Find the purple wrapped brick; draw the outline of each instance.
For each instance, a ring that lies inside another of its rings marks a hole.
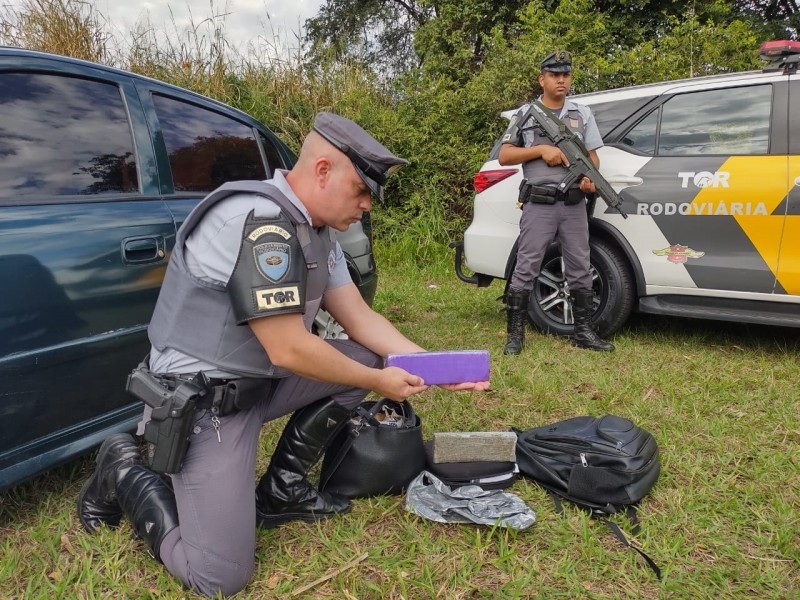
[[[464,350],[462,351],[444,351],[413,353],[389,354],[386,360],[386,366],[396,366],[421,377],[427,385],[450,384],[489,381],[489,353],[485,350]]]

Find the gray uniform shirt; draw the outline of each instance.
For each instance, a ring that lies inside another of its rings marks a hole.
[[[185,246],[186,263],[192,275],[204,281],[216,282],[226,285],[232,274],[241,246],[244,223],[250,211],[255,209],[255,217],[275,217],[280,210],[277,204],[258,195],[241,193],[222,200],[210,209],[187,239]],[[232,374],[221,371],[214,366],[172,348],[166,348],[162,353],[152,346],[150,357],[150,368],[155,373],[195,373],[202,370],[210,377],[229,378]],[[337,241],[335,248],[335,263],[330,273],[326,289],[334,289],[351,282],[343,251]],[[305,207],[292,190],[285,178],[286,171],[277,170],[271,182],[300,210],[309,224],[313,226],[312,220]]]

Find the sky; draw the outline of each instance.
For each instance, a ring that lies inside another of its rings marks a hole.
[[[257,42],[259,37],[271,43],[276,33],[282,43],[274,45],[296,47],[297,43],[291,44],[307,19],[315,15],[326,0],[110,0],[89,0],[103,16],[110,20],[115,37],[124,38],[143,17],[148,17],[153,29],[174,33],[177,25],[179,32],[192,23],[196,26],[215,14],[228,14],[224,21],[227,40],[242,49],[246,48],[249,42]],[[21,4],[23,0],[0,0],[2,4]]]

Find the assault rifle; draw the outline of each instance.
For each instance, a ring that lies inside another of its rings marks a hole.
[[[626,220],[627,215],[622,208],[622,200],[593,164],[583,143],[577,135],[571,131],[567,127],[553,112],[538,101],[534,101],[518,121],[521,128],[529,117],[534,119],[540,131],[564,153],[569,161],[570,166],[566,168],[568,172],[566,176],[557,186],[561,192],[566,193],[576,183],[586,176],[595,184],[597,191],[609,207],[615,208]]]

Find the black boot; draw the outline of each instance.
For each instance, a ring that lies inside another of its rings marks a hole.
[[[178,526],[178,514],[174,492],[162,475],[153,471],[141,463],[127,470],[117,483],[117,495],[121,508],[130,521],[136,535],[144,540],[155,559],[161,562],[159,548],[167,534]]]
[[[507,320],[507,331],[508,335],[507,342],[504,349],[504,354],[509,355],[519,355],[524,345],[524,336],[526,315],[529,293],[518,289],[509,287],[505,297],[506,302]]]
[[[142,464],[139,448],[130,434],[114,434],[106,439],[101,446],[96,460],[97,468],[81,489],[77,502],[78,517],[85,529],[90,532],[96,531],[102,524],[115,529],[119,524],[123,513],[117,498],[117,483],[122,475],[135,465]]]
[[[345,513],[350,510],[350,503],[347,498],[315,489],[307,479],[308,473],[321,457],[325,450],[350,417],[350,411],[327,398],[297,410],[289,420],[273,453],[269,467],[261,479],[256,490],[256,512],[258,525],[263,528],[273,528],[292,520],[313,521]]]
[[[594,312],[593,299],[594,293],[590,290],[573,290],[571,294],[573,300],[574,332],[572,339],[573,345],[581,348],[599,351],[614,351],[614,345],[602,339],[591,327],[590,323]]]

